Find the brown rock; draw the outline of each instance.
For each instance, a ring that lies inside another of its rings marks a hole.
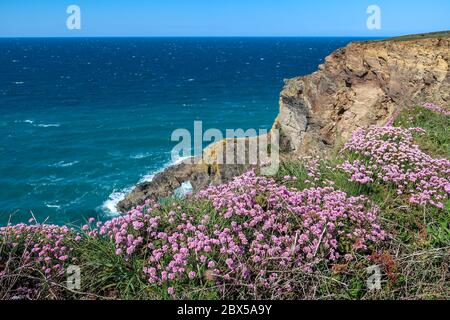
[[[288,158],[314,154],[327,154],[336,144],[349,138],[352,132],[357,128],[383,124],[400,108],[417,103],[432,102],[448,107],[450,99],[450,32],[427,35],[417,35],[383,41],[359,42],[351,43],[345,48],[339,49],[326,58],[324,64],[320,65],[318,71],[306,76],[287,80],[280,96],[280,112],[272,127],[280,130],[280,149],[284,154],[281,158]],[[189,160],[170,168],[155,176],[153,181],[140,184],[118,205],[119,210],[126,211],[150,198],[167,197],[185,181],[190,181],[195,192],[211,184],[219,184],[229,180],[254,166],[249,164],[219,165],[216,161],[221,147],[236,140],[224,140],[204,149],[204,159],[196,164],[190,164]]]
[[[435,37],[414,36],[408,38],[383,41],[361,42],[351,43],[345,48],[337,50],[325,59],[325,63],[319,66],[319,71],[307,76],[287,80],[280,98],[280,112],[273,127],[282,130],[282,150],[294,157],[312,153],[326,152],[339,141],[345,141],[356,128],[385,123],[395,110],[408,105],[426,102],[434,102],[441,105],[448,105],[450,97],[450,39],[447,32]]]

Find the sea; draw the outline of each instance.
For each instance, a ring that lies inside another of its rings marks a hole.
[[[360,38],[1,38],[0,43],[0,224],[26,222],[33,217],[40,222],[78,225],[89,218],[108,219],[118,214],[115,206],[137,183],[150,180],[158,172],[172,164],[171,151],[178,141],[171,141],[172,132],[177,129],[193,130],[195,121],[202,121],[203,129],[269,129],[278,112],[279,95],[285,79],[308,74],[314,71],[332,51]]]

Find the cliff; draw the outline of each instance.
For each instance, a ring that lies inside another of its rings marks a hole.
[[[425,102],[433,102],[445,107],[450,105],[450,31],[425,35],[417,35],[397,38],[381,41],[356,42],[337,50],[327,57],[317,72],[306,76],[287,80],[280,96],[280,112],[272,127],[280,130],[280,148],[284,159],[313,154],[326,155],[334,146],[347,139],[356,128],[386,123],[390,117],[404,107]],[[158,174],[153,181],[138,185],[117,207],[124,212],[136,205],[141,204],[148,198],[156,198],[168,196],[185,181],[190,181],[195,191],[199,190],[210,184],[218,184],[226,181],[248,169],[252,165],[218,165],[202,162],[195,165],[187,161]],[[218,143],[205,149],[205,154],[209,159],[216,154]],[[223,141],[222,145],[231,141]]]
[[[306,76],[287,80],[280,99],[280,112],[273,126],[281,130],[283,151],[292,155],[297,156],[313,152],[325,151],[340,141],[345,141],[356,128],[385,123],[390,116],[399,108],[423,102],[433,102],[444,106],[450,104],[450,33],[441,33],[439,37],[408,37],[382,41],[350,43],[346,48],[339,49],[328,56],[317,72]]]

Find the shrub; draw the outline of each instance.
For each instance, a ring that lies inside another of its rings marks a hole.
[[[444,204],[450,193],[450,161],[446,159],[436,159],[421,151],[418,145],[414,143],[413,134],[425,134],[424,130],[417,128],[411,128],[407,129],[388,126],[384,127],[373,127],[357,130],[345,145],[342,152],[349,155],[350,160],[343,161],[345,162],[339,167],[350,175],[350,181],[357,182],[361,184],[388,184],[394,186],[398,195],[407,195],[410,203],[418,205],[426,205],[430,204],[439,208],[444,208]]]
[[[78,235],[66,226],[61,226],[41,224],[30,225],[22,224],[0,227],[0,287],[5,289],[0,290],[2,294],[10,294],[17,298],[32,298],[37,296],[43,288],[51,283],[57,283],[65,279],[66,268],[77,261],[77,257],[74,256],[72,243],[81,239]],[[5,288],[9,288],[9,292]]]
[[[288,283],[279,281],[279,274],[289,270],[293,272],[312,272],[320,265],[325,265],[332,262],[352,260],[355,252],[371,252],[368,247],[387,237],[377,222],[378,207],[373,207],[366,197],[351,197],[330,187],[309,189],[299,192],[276,184],[272,179],[257,176],[254,172],[249,172],[228,183],[201,191],[192,201],[212,203],[208,214],[187,215],[180,207],[174,206],[170,211],[164,214],[159,204],[148,204],[131,211],[125,216],[115,218],[105,223],[100,229],[91,231],[90,235],[110,238],[116,243],[116,254],[130,260],[137,256],[144,257],[146,262],[143,271],[150,285],[166,288],[169,295],[173,295],[187,283],[198,286],[205,282],[216,285],[246,288],[253,291],[263,288],[289,293],[292,288]]]

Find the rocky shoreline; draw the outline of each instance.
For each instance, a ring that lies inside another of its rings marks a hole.
[[[229,181],[234,177],[241,174],[252,167],[252,165],[223,165],[219,166],[205,163],[200,157],[192,157],[186,159],[179,163],[168,167],[163,171],[155,175],[152,180],[138,184],[124,199],[118,203],[117,208],[120,212],[125,213],[137,205],[141,205],[148,199],[158,200],[173,195],[174,191],[182,186],[183,183],[188,182],[191,184],[194,193],[210,185],[217,185]]]
[[[285,85],[280,95],[280,112],[272,127],[280,130],[280,151],[283,159],[316,154],[325,156],[337,145],[348,139],[353,131],[357,128],[383,124],[402,107],[420,103],[426,101],[448,106],[450,102],[450,32],[442,32],[429,37],[421,35],[377,41],[356,42],[335,51],[325,59],[325,63],[319,66],[319,70],[307,76],[286,80]],[[125,212],[151,198],[156,199],[169,196],[185,182],[190,182],[195,192],[211,185],[226,182],[254,166],[249,164],[223,165],[214,164],[214,159],[218,146],[231,142],[225,140],[205,148],[203,159],[189,158],[156,175],[152,181],[139,184],[118,205],[119,211]]]

